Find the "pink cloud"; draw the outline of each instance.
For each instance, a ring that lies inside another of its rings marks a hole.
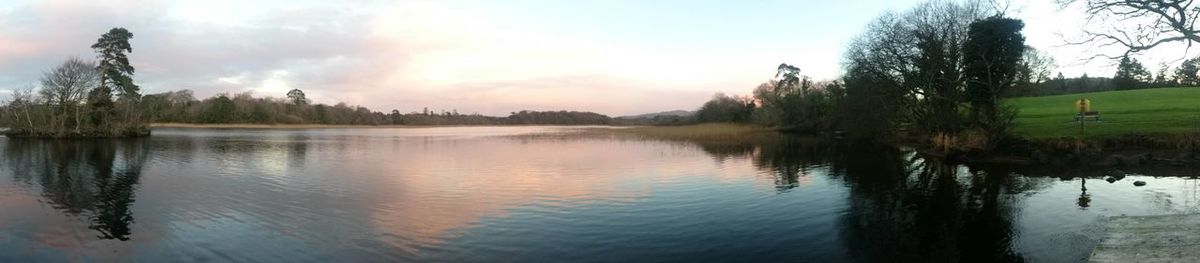
[[[599,41],[590,41],[496,26],[483,13],[422,2],[396,4],[392,6],[363,6],[323,3],[312,6],[284,6],[225,23],[213,23],[202,14],[182,18],[171,12],[179,8],[170,3],[132,1],[107,3],[53,1],[19,6],[0,20],[0,71],[10,72],[0,77],[0,90],[35,83],[41,71],[72,55],[90,57],[89,45],[110,27],[121,26],[134,31],[132,61],[139,70],[135,78],[148,93],[191,88],[201,97],[227,92],[257,91],[259,95],[282,96],[280,89],[303,88],[320,103],[347,102],[386,112],[393,108],[408,112],[426,107],[496,115],[522,110],[584,110],[616,115],[695,108],[716,91],[732,92],[749,91],[758,80],[720,74],[737,65],[711,67],[688,75],[652,73],[680,62],[698,64],[705,59],[686,54],[665,54]],[[221,6],[232,11],[244,6]],[[227,5],[255,5],[235,1]]]

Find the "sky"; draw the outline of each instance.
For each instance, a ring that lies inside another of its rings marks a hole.
[[[133,32],[131,62],[137,70],[134,78],[147,94],[190,88],[201,99],[217,94],[251,92],[257,96],[283,97],[287,91],[298,87],[317,103],[361,105],[379,111],[421,112],[422,108],[501,116],[519,110],[567,110],[592,111],[615,116],[674,110],[693,110],[717,92],[744,95],[773,76],[780,62],[795,65],[814,79],[833,79],[841,74],[841,56],[849,42],[874,18],[887,11],[904,11],[923,0],[870,0],[848,1],[802,0],[781,1],[635,0],[571,1],[541,0],[480,1],[468,0],[426,1],[151,1],[46,1],[0,0],[0,100],[7,99],[16,88],[36,87],[40,74],[68,57],[94,58],[90,45],[108,29],[121,26]],[[1063,45],[1084,23],[1084,15],[1074,8],[1062,10],[1050,0],[1013,0],[1006,13],[1025,20],[1027,44],[1051,53],[1065,76],[1111,76],[1116,67],[1109,61],[1082,61],[1101,50]],[[1154,72],[1162,62],[1176,63],[1189,54],[1176,45],[1149,52],[1140,59]]]

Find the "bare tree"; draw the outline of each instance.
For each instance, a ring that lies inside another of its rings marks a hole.
[[[1192,0],[1057,0],[1062,7],[1082,2],[1088,15],[1089,24],[1104,26],[1098,29],[1084,29],[1084,37],[1079,41],[1069,41],[1070,44],[1093,44],[1099,47],[1119,46],[1125,48],[1125,53],[1118,55],[1098,54],[1090,58],[1102,57],[1117,59],[1131,54],[1148,50],[1167,43],[1182,42],[1189,46],[1200,41],[1200,31],[1196,30],[1196,19],[1200,17],[1200,6],[1195,6]]]
[[[851,43],[846,55],[846,72],[855,71],[858,77],[869,77],[873,89],[896,89],[894,94],[901,94],[902,98],[891,103],[899,103],[902,109],[909,111],[904,117],[911,123],[922,123],[920,128],[939,132],[956,130],[962,120],[958,109],[963,100],[964,79],[961,73],[965,67],[962,47],[967,38],[970,23],[987,16],[988,11],[983,3],[978,1],[940,1],[935,0],[921,4],[904,13],[886,13],[869,25],[865,33]]]
[[[11,125],[10,129],[15,130],[19,129],[24,130],[31,130],[35,127],[32,120],[32,115],[29,110],[33,106],[35,98],[32,91],[32,86],[28,86],[13,91],[11,100],[6,108],[10,111],[9,115],[16,119],[11,121]],[[26,126],[21,127],[22,123]]]
[[[1022,56],[1020,68],[1021,80],[1033,83],[1041,83],[1050,80],[1052,72],[1057,68],[1056,62],[1050,54],[1032,47],[1027,46],[1025,51]]]
[[[66,116],[74,115],[74,131],[79,132],[81,121],[80,107],[89,89],[99,84],[100,74],[93,63],[76,58],[69,58],[57,67],[46,72],[41,79],[42,88],[39,92],[43,99],[57,109],[56,116],[60,128],[65,126]]]

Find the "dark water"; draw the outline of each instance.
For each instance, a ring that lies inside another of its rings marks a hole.
[[[417,261],[452,262],[806,261],[811,262],[994,261],[1068,262],[1085,260],[1097,238],[1096,224],[1105,216],[1200,213],[1200,185],[1187,170],[1112,171],[1057,168],[1022,169],[951,166],[922,159],[909,152],[870,146],[853,146],[787,137],[739,142],[655,141],[555,127],[477,127],[473,128],[279,130],[159,130],[149,139],[54,142],[0,139],[0,262],[55,261],[101,261],[398,262]],[[1106,174],[1130,173],[1115,184],[1101,180]],[[1149,186],[1133,187],[1133,180],[1146,180]]]

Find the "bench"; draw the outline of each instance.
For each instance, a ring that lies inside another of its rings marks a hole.
[[[1089,111],[1087,112],[1077,113],[1075,116],[1075,121],[1082,121],[1087,119],[1088,118],[1093,118],[1096,122],[1101,122],[1100,117],[1100,112],[1098,111]]]

